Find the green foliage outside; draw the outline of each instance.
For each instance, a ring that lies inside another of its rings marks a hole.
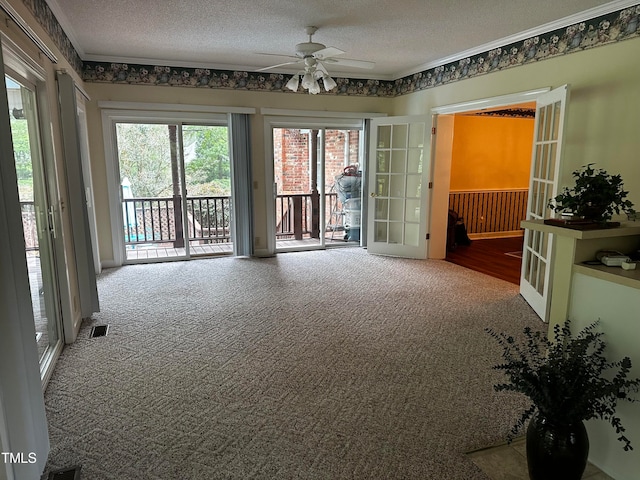
[[[223,195],[230,196],[231,192],[230,185],[230,163],[228,141],[228,132],[226,127],[205,127],[195,126],[184,128],[183,133],[186,152],[188,145],[194,145],[195,154],[193,158],[185,158],[185,176],[190,196],[203,195]]]
[[[14,153],[20,198],[23,201],[33,200],[33,175],[28,130],[27,119],[16,119],[11,116],[11,129],[14,149]]]
[[[137,197],[166,197],[172,195],[171,150],[168,125],[117,124],[118,148],[121,176],[128,178],[132,185],[133,195]],[[185,154],[185,174],[189,196],[230,196],[230,164],[227,131],[227,127],[209,126],[184,126],[183,131]],[[26,119],[16,119],[11,117],[11,126],[17,177],[21,201],[33,200],[33,175],[29,139],[28,124]]]
[[[117,137],[121,179],[127,178],[131,182],[133,197],[167,197],[173,195],[170,131],[168,125],[132,124],[117,124]],[[230,196],[230,164],[227,131],[227,127],[195,126],[183,126],[183,141],[185,153],[185,173],[188,196]]]

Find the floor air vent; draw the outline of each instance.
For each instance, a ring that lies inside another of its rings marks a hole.
[[[50,472],[47,480],[80,480],[81,476],[80,475],[81,466],[73,466],[75,467],[66,468]]]
[[[106,336],[108,332],[109,328],[109,325],[96,325],[91,328],[90,337],[93,338],[97,337]]]

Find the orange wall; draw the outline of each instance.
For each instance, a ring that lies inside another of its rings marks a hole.
[[[534,125],[533,119],[455,115],[450,187],[451,191],[513,189],[528,188]]]

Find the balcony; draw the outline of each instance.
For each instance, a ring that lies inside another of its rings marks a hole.
[[[186,255],[183,237],[188,239],[191,255],[210,255],[231,254],[233,250],[231,235],[231,196],[195,196],[186,198],[188,222],[185,229],[180,215],[176,220],[174,203],[180,203],[171,197],[137,198],[126,199],[122,202],[123,216],[126,224],[123,231],[128,260],[182,256]],[[319,217],[313,219],[312,194],[276,195],[276,239],[278,247],[317,244],[320,230]],[[345,242],[345,230],[342,220],[335,212],[338,200],[335,192],[325,195],[326,203],[325,238],[327,242]],[[21,202],[26,249],[34,255],[38,254],[38,242],[34,202]]]
[[[231,234],[231,209],[232,205],[230,196],[195,196],[186,198],[187,224],[183,225],[182,216],[175,213],[181,211],[181,199],[177,197],[131,198],[123,200],[124,237],[128,260],[177,256],[185,256],[185,247],[183,238],[189,241],[189,247],[192,255],[230,254],[233,250]],[[306,243],[319,238],[321,228],[319,215],[314,216],[314,194],[282,194],[276,196],[276,239],[278,246]],[[327,240],[344,242],[343,226],[333,222],[333,228],[325,233]],[[336,193],[326,194],[326,223],[331,224],[331,215],[338,200]]]

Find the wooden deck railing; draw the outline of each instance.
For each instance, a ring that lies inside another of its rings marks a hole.
[[[123,209],[125,245],[133,245],[147,243],[177,243],[176,224],[181,225],[181,221],[176,222],[176,215],[183,214],[174,210],[174,199],[170,197],[153,198],[149,197],[124,199],[122,203]],[[186,198],[188,223],[184,228],[186,236],[189,241],[200,241],[204,243],[225,243],[231,240],[230,228],[231,196],[199,196]]]
[[[319,238],[320,231],[319,218],[319,210],[314,217],[313,210],[313,198],[312,194],[291,194],[287,195],[278,195],[276,199],[276,239],[300,239],[314,237]],[[325,195],[325,213],[326,221],[325,223],[329,221],[331,214],[337,202],[337,193],[330,193]]]
[[[26,251],[37,251],[39,247],[36,218],[36,214],[34,201],[24,201],[20,202],[21,208],[23,228]]]
[[[174,200],[170,197],[137,197],[139,198],[124,199],[122,203],[124,223],[125,246],[148,243],[176,243],[176,224],[174,210]],[[200,241],[204,243],[222,243],[231,241],[230,225],[231,219],[231,196],[200,196],[186,198],[187,205],[188,223],[184,228],[188,241]],[[309,238],[314,232],[319,232],[319,225],[314,225],[314,220],[311,194],[279,194],[276,199],[276,238],[280,239],[297,238],[295,239]],[[336,201],[336,194],[327,194],[326,212],[328,216]],[[319,223],[319,216],[315,222]]]
[[[122,205],[123,210],[125,245],[133,245],[149,243],[176,243],[174,204],[172,197],[139,197],[123,200]],[[200,196],[187,198],[188,225],[184,228],[189,241],[200,241],[204,243],[225,243],[231,241],[230,225],[231,213],[231,196]],[[313,232],[319,230],[319,226],[314,224],[311,194],[276,195],[276,214],[277,222],[276,235],[277,239],[302,238],[309,238]],[[26,247],[27,251],[39,249],[34,201],[21,202],[22,217]],[[337,201],[337,194],[331,193],[326,195],[325,211],[328,219]]]

